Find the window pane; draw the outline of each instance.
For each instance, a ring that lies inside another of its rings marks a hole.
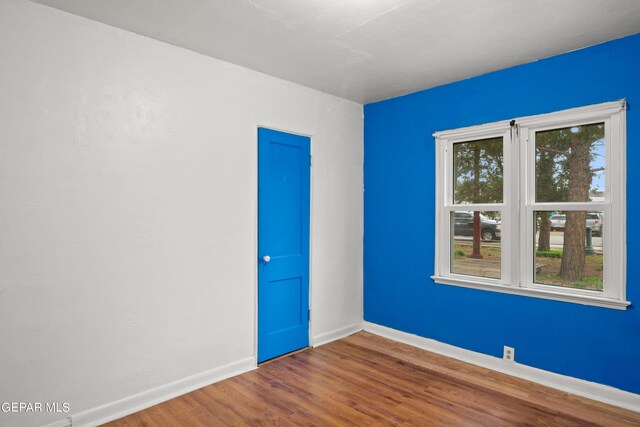
[[[494,138],[453,144],[454,166],[454,204],[477,203],[501,203],[503,199],[503,138]]]
[[[577,202],[604,201],[605,155],[604,122],[586,125],[536,132],[535,140],[536,150],[536,202]]]
[[[488,212],[456,211],[451,213],[451,236],[452,241],[451,272],[457,274],[500,279],[501,275],[501,251],[500,212]]]
[[[534,213],[536,221],[534,250],[535,248],[534,283],[598,291],[603,291],[603,249],[602,236],[604,216],[602,212],[571,211],[567,212],[538,211]]]

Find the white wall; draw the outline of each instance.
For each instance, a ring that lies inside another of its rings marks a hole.
[[[137,402],[192,383],[188,376],[204,381],[255,364],[255,340],[257,176],[256,126],[260,124],[312,135],[314,159],[312,185],[312,335],[317,343],[362,323],[363,135],[360,105],[188,51],[23,0],[1,0],[0,9],[0,401],[70,402],[72,416],[84,412],[85,421]],[[38,425],[65,418],[65,414],[8,415],[0,412],[0,425]],[[102,409],[95,408],[168,384],[172,385]]]

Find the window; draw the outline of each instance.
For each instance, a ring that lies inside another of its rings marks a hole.
[[[629,305],[625,297],[626,249],[625,187],[626,144],[625,101],[617,101],[541,115],[436,133],[437,162],[436,251],[434,280],[439,283],[484,289],[621,309]]]

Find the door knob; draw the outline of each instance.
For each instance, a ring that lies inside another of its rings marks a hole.
[[[269,263],[271,259],[269,255],[264,255],[266,256],[262,256],[264,257],[262,258],[265,263]]]

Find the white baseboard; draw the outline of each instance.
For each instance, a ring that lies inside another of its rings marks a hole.
[[[328,343],[336,340],[344,338],[355,333],[363,330],[363,322],[358,322],[353,324],[325,333],[317,335],[311,338],[311,343],[312,347],[317,347]]]
[[[256,368],[256,362],[255,357],[250,357],[198,374],[169,383],[123,399],[116,401],[76,414],[72,414],[71,418],[73,427],[86,426],[95,426],[103,424],[147,408],[178,396]]]
[[[608,386],[547,371],[517,363],[507,362],[500,358],[464,349],[434,340],[407,333],[369,322],[364,322],[364,330],[371,333],[396,341],[469,363],[517,377],[580,396],[634,411],[640,412],[640,395],[618,389]]]
[[[48,424],[45,426],[42,427],[72,427],[71,418],[67,418],[62,420],[61,420]]]
[[[360,322],[312,337],[312,346],[317,347],[345,337],[362,330],[396,341],[479,366],[534,382],[570,393],[627,409],[640,412],[640,395],[621,390],[608,386],[562,375],[520,364],[507,362],[499,358],[472,351],[368,322]],[[257,368],[254,356],[215,369],[198,374],[113,402],[79,413],[71,415],[73,427],[88,426],[96,426],[125,416],[197,389]],[[49,427],[69,425],[67,420],[60,420]]]

